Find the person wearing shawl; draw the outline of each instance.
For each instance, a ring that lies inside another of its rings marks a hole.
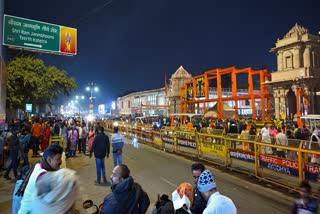
[[[36,183],[36,196],[32,204],[30,214],[57,214],[55,213],[64,214],[73,214],[73,206],[77,198],[79,187],[79,181],[75,171],[68,169],[62,169],[60,170],[46,173],[40,177]]]
[[[23,197],[21,202],[21,206],[18,214],[27,214],[31,210],[33,202],[37,195],[36,188],[36,182],[38,181],[39,177],[43,176],[46,172],[51,171],[55,171],[59,170],[62,162],[61,158],[63,150],[59,145],[52,144],[44,151],[42,159],[38,163],[34,164],[27,174],[25,179],[16,193],[17,196]]]
[[[191,184],[187,183],[182,183],[172,194],[172,198],[174,209],[176,214],[191,214],[191,212],[190,208],[192,207],[193,201],[193,188]]]

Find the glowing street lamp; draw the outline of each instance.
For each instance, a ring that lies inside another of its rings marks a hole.
[[[91,92],[91,96],[89,98],[92,103],[94,98],[95,100],[96,98],[97,97],[93,97],[93,92],[95,92],[93,91],[98,92],[99,88],[95,85],[97,84],[92,82],[87,85],[90,85],[86,87],[86,90]]]

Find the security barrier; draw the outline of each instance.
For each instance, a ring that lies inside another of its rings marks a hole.
[[[159,131],[154,131],[150,125],[125,123],[121,125],[121,133],[128,137],[135,137],[141,142],[150,144],[158,148],[180,154],[184,154],[196,158],[206,160],[233,170],[238,171],[252,175],[260,179],[269,181],[278,185],[297,190],[300,183],[304,180],[309,180],[315,191],[320,185],[317,181],[320,168],[320,143],[293,139],[289,139],[282,142],[270,136],[263,136],[249,135],[248,131],[241,134],[236,134],[228,133],[226,136],[223,129],[202,128],[199,133],[195,129],[191,129],[187,127],[178,128],[170,127],[164,127]],[[108,130],[112,130],[113,122],[106,122],[105,125]]]
[[[54,143],[59,144],[62,148],[63,146],[63,140],[61,136],[50,136],[49,139],[49,145],[54,144]]]

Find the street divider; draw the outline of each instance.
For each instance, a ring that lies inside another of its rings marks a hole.
[[[223,129],[202,128],[199,133],[193,128],[184,127],[180,128],[168,127],[163,127],[159,130],[154,130],[152,126],[146,124],[118,122],[121,127],[120,129],[122,134],[127,137],[135,138],[140,142],[153,145],[157,148],[174,153],[187,155],[193,158],[205,160],[229,169],[252,175],[258,178],[297,191],[300,185],[303,180],[309,180],[312,186],[315,191],[320,186],[317,181],[320,168],[320,144],[317,142],[312,142],[293,139],[276,139],[270,136],[263,136],[249,135],[246,131],[241,134],[228,133],[226,136]],[[108,121],[105,123],[105,129],[112,132],[114,121]]]

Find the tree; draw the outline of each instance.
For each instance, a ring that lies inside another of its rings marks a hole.
[[[12,109],[24,108],[27,103],[40,106],[47,104],[51,105],[53,99],[58,97],[59,94],[63,94],[69,96],[71,91],[75,90],[77,86],[74,78],[68,78],[66,70],[60,70],[53,66],[45,66],[43,60],[35,58],[34,56],[21,56],[7,62],[7,73],[8,77],[7,86],[7,108]]]

